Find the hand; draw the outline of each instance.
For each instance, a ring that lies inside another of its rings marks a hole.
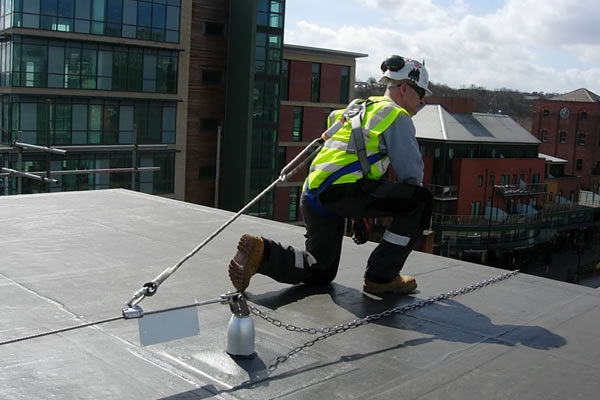
[[[353,232],[352,239],[358,245],[366,243],[368,241],[371,229],[366,218],[352,218],[352,228]]]

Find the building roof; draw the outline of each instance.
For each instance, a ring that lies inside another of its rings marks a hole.
[[[539,158],[543,158],[544,159],[546,163],[553,164],[565,164],[569,161],[568,160],[556,157],[541,153],[538,153]]]
[[[585,88],[581,88],[558,96],[553,97],[549,100],[561,101],[582,102],[596,103],[600,103],[600,96],[599,96]]]
[[[279,284],[263,276],[254,277],[247,292],[249,303],[275,320],[301,327],[329,327],[374,314],[373,322],[313,342],[318,336],[288,331],[254,315],[256,358],[249,360],[232,359],[225,351],[227,326],[232,314],[227,305],[211,304],[194,308],[199,319],[199,335],[140,348],[137,325],[153,311],[211,300],[232,289],[226,270],[241,233],[250,232],[302,247],[304,228],[247,216],[238,219],[191,258],[152,295],[140,303],[146,314],[142,319],[120,320],[121,308],[143,284],[170,267],[232,217],[229,212],[124,190],[103,190],[0,197],[0,218],[4,232],[0,257],[0,342],[114,317],[113,322],[0,345],[0,398],[15,400],[47,398],[72,399],[291,399],[330,398],[411,399],[540,399],[595,398],[600,390],[600,292],[595,289],[523,274],[411,311],[384,316],[380,314],[494,277],[507,271],[413,251],[402,272],[417,276],[419,291],[412,296],[368,296],[361,291],[364,266],[376,243],[358,246],[345,237],[339,273],[333,284],[316,288]],[[157,328],[167,331],[181,327],[177,322]]]
[[[353,58],[361,58],[368,57],[369,54],[346,51],[330,49],[305,46],[284,43],[284,50],[288,50],[293,51],[297,53],[301,53],[312,54],[318,53],[326,55],[343,56],[347,56]]]
[[[507,115],[499,114],[477,113],[468,114],[450,113],[441,105],[426,104],[413,118],[417,133],[417,138],[442,141],[457,142],[512,144],[537,144],[541,142]]]

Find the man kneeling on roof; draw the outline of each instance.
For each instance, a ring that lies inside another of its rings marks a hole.
[[[237,291],[245,291],[254,273],[264,274],[282,283],[327,284],[334,280],[339,266],[344,232],[344,218],[352,218],[358,225],[368,217],[392,217],[391,223],[385,232],[382,240],[370,255],[364,276],[363,291],[375,294],[389,292],[403,294],[414,292],[417,286],[415,277],[399,274],[408,256],[425,229],[429,228],[433,201],[431,193],[422,187],[423,163],[412,118],[424,103],[425,94],[430,95],[428,73],[423,63],[395,55],[386,59],[381,66],[383,75],[380,81],[386,85],[385,95],[354,100],[346,109],[333,111],[329,117],[328,126],[340,121],[342,125],[325,143],[311,164],[301,199],[301,210],[307,231],[304,250],[281,244],[267,238],[244,234],[240,239],[236,253],[229,265],[229,276]],[[397,178],[397,182],[389,181],[385,176],[390,164]]]

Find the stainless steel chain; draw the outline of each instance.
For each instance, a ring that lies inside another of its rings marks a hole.
[[[289,331],[312,334],[323,334],[316,338],[301,345],[293,349],[284,355],[276,357],[275,361],[268,368],[268,372],[270,373],[277,369],[278,365],[286,361],[291,357],[304,349],[312,346],[316,343],[332,336],[346,331],[395,314],[403,314],[409,311],[413,311],[423,307],[471,292],[517,275],[520,270],[515,270],[485,280],[477,283],[422,300],[416,302],[395,307],[391,309],[378,313],[368,315],[362,318],[330,327],[316,328],[306,328],[284,323],[277,319],[266,314],[256,307],[249,304],[250,312],[277,327],[284,328]]]

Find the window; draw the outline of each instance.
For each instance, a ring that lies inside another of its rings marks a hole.
[[[142,88],[144,92],[156,92],[156,77],[157,69],[156,71],[157,61],[157,57],[156,53],[148,53],[144,54],[143,63],[143,83]],[[204,73],[203,78],[204,80]]]
[[[257,25],[267,26],[273,28],[283,28],[283,15],[284,8],[281,0],[259,0],[257,10]]]
[[[549,192],[548,198],[549,202],[552,202],[553,200],[553,192]]]
[[[148,91],[162,93],[175,93],[177,89],[177,73],[178,55],[176,51],[147,49],[137,47],[115,46],[108,44],[99,45],[92,43],[73,42],[15,37],[13,54],[14,60],[13,86],[20,86],[77,89],[93,89],[127,91]]]
[[[493,174],[490,174],[489,177],[489,183],[490,185],[494,185],[494,179],[495,181],[494,177],[495,178]]]
[[[517,175],[515,174],[513,174],[513,178],[512,183],[514,185],[518,184]]]
[[[578,171],[582,171],[583,167],[583,159],[577,159],[576,164],[576,170]]]
[[[501,178],[501,185],[504,186],[509,185],[510,181],[510,176],[508,175],[502,175]]]
[[[311,85],[311,102],[318,102],[320,98],[320,82],[321,64],[315,63],[312,64]]]
[[[143,144],[175,143],[176,104],[172,103],[123,101],[121,105],[119,100],[109,99],[103,100],[62,97],[51,105],[50,116],[51,145],[77,145],[96,144],[107,145],[132,143],[134,128],[138,133],[138,143]],[[23,131],[23,141],[35,144],[46,144],[47,114],[48,106],[44,99],[36,100],[24,99],[28,102],[13,102],[14,107],[19,111],[20,116],[9,129],[19,130]]]
[[[1,0],[2,9],[19,11],[11,15],[6,15],[6,20],[1,24],[3,28],[16,27],[22,27],[65,32],[72,32],[171,42],[179,42],[180,0]]]
[[[549,117],[550,115],[550,110],[546,109],[543,109],[542,112],[542,117]]]
[[[350,73],[350,66],[341,66],[340,89],[340,103],[347,104],[349,101]]]
[[[302,126],[303,112],[303,108],[301,107],[294,107],[293,125],[292,134],[292,140],[295,141],[301,141],[302,139]]]
[[[268,34],[264,32],[257,32],[256,36],[255,57],[255,71],[273,75],[279,77],[281,66],[281,52],[282,40],[281,35],[275,34]]]
[[[559,131],[559,143],[563,144],[566,143],[567,139],[567,132],[565,131]]]
[[[290,188],[289,195],[289,203],[288,220],[291,221],[297,221],[298,219],[298,201],[300,197],[299,194],[299,188]]]
[[[471,214],[472,216],[476,216],[480,214],[480,210],[481,202],[477,201],[471,203]]]
[[[585,111],[581,111],[580,114],[580,120],[587,120],[588,118],[588,113]]]
[[[584,132],[579,132],[578,135],[578,145],[585,145],[586,133]]]
[[[542,142],[544,142],[544,143],[548,141],[548,131],[544,129],[542,129],[540,137]]]
[[[286,166],[287,162],[287,148],[284,146],[279,146],[277,150],[277,167],[278,171],[280,171]]]
[[[480,175],[478,177],[478,186],[481,187],[483,186],[483,177],[484,176]]]
[[[289,80],[290,60],[283,59],[281,63],[281,81],[280,85],[281,89],[281,100],[289,100]]]
[[[142,91],[143,75],[143,54],[141,49],[130,49],[128,56],[128,61],[129,67],[127,73],[127,89],[135,91]],[[116,67],[116,64],[113,66]]]
[[[220,71],[208,70],[203,70],[202,73],[202,83],[204,84],[208,84],[213,85],[222,83],[222,72]]]
[[[539,179],[540,175],[539,173],[534,173],[532,176],[532,181],[531,183],[535,184],[539,183]]]

